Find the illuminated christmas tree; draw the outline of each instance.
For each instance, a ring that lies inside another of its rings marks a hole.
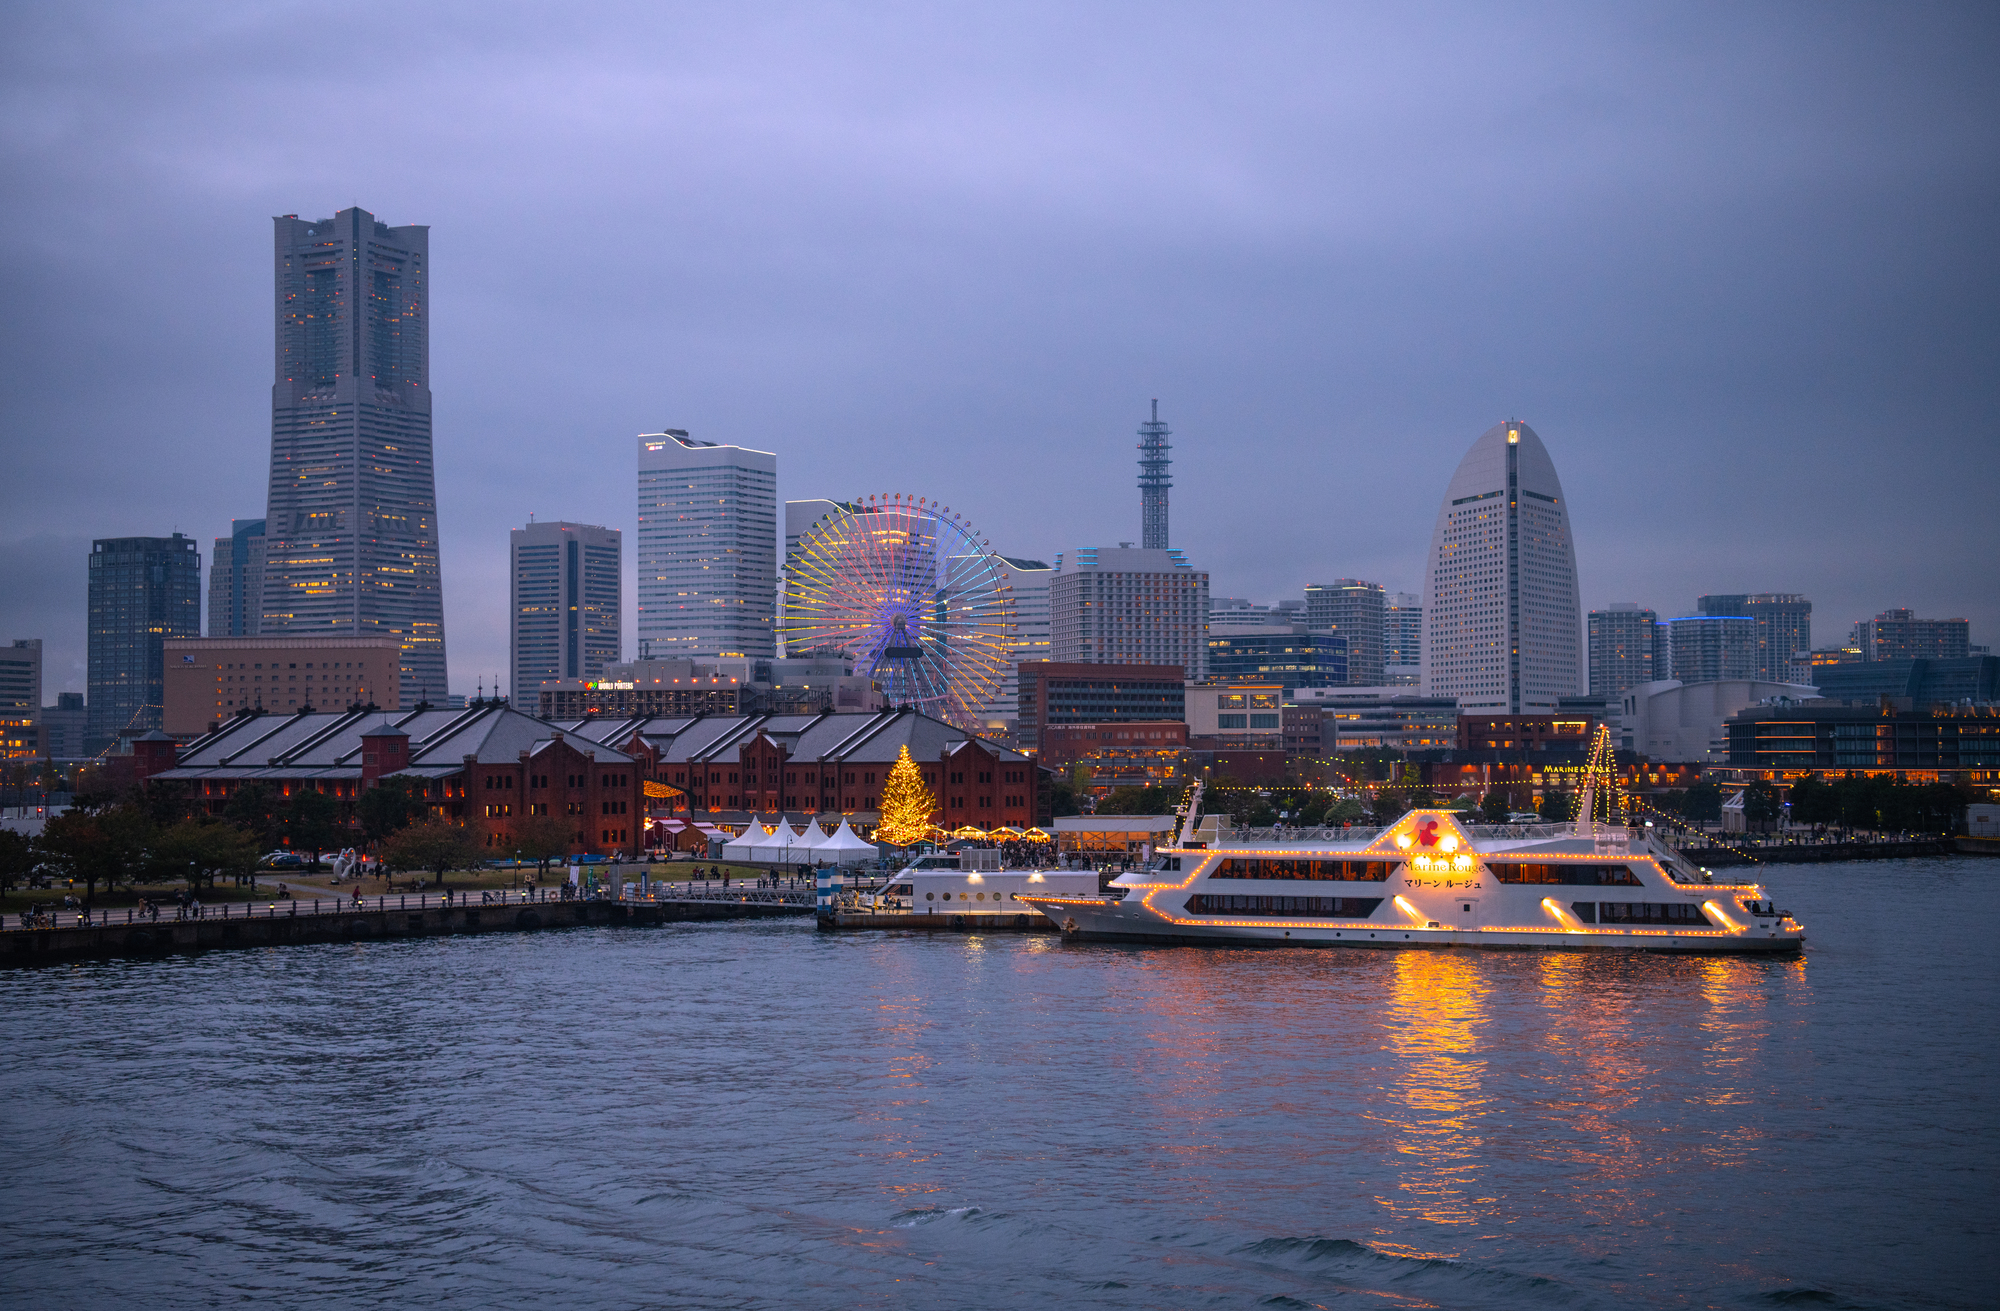
[[[937,803],[925,787],[906,745],[886,778],[879,810],[880,819],[874,835],[877,840],[896,845],[907,845],[922,840],[931,830],[931,815]]]

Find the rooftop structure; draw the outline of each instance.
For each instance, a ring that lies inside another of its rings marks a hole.
[[[1152,400],[1151,418],[1139,427],[1139,486],[1142,502],[1142,549],[1165,550],[1169,548],[1169,509],[1171,430],[1158,416],[1158,400]]]

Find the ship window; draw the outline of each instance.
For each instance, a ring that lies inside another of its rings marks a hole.
[[[1293,896],[1251,896],[1227,894],[1195,894],[1188,899],[1186,911],[1196,914],[1225,914],[1263,916],[1316,916],[1346,918],[1368,918],[1381,903],[1382,898],[1360,898]]]
[[[1488,861],[1488,867],[1502,883],[1548,884],[1578,886],[1642,886],[1640,879],[1627,867],[1619,865],[1502,862]]]
[[[1577,902],[1571,904],[1571,909],[1576,918],[1583,923],[1593,924],[1597,922],[1597,902]]]
[[[927,901],[935,899],[935,894],[927,892],[925,898]]]
[[[1693,903],[1597,902],[1597,924],[1631,924],[1664,925],[1674,927],[1710,927],[1709,922],[1699,906]]]
[[[1386,881],[1394,862],[1290,859],[1264,859],[1230,858],[1222,861],[1209,877],[1219,879],[1266,879],[1332,881]]]

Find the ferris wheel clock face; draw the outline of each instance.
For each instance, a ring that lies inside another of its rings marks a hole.
[[[997,693],[1009,671],[1016,631],[1015,609],[1004,566],[968,523],[945,507],[928,500],[896,494],[852,502],[821,520],[800,543],[786,578],[786,614],[781,630],[789,655],[835,651],[853,662],[856,674],[876,680],[890,706],[912,708],[970,731],[978,728],[981,708]]]

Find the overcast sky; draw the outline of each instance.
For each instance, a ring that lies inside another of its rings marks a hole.
[[[432,229],[432,385],[452,689],[506,669],[506,531],[534,514],[626,529],[629,599],[637,433],[668,427],[777,452],[783,498],[899,491],[942,498],[1011,556],[1138,538],[1134,431],[1154,396],[1174,430],[1173,538],[1226,594],[1273,602],[1340,575],[1417,591],[1439,498],[1459,457],[1484,428],[1515,416],[1542,434],[1570,497],[1585,605],[1630,600],[1680,615],[1704,592],[1803,591],[1821,646],[1886,606],[1971,619],[1975,643],[1999,640],[1999,9],[1989,5],[757,5],[99,5],[5,8],[0,351],[0,636],[45,638],[48,694],[83,687],[85,559],[91,537],[183,531],[208,540],[264,510],[270,436],[272,215],[323,218],[348,205]]]

